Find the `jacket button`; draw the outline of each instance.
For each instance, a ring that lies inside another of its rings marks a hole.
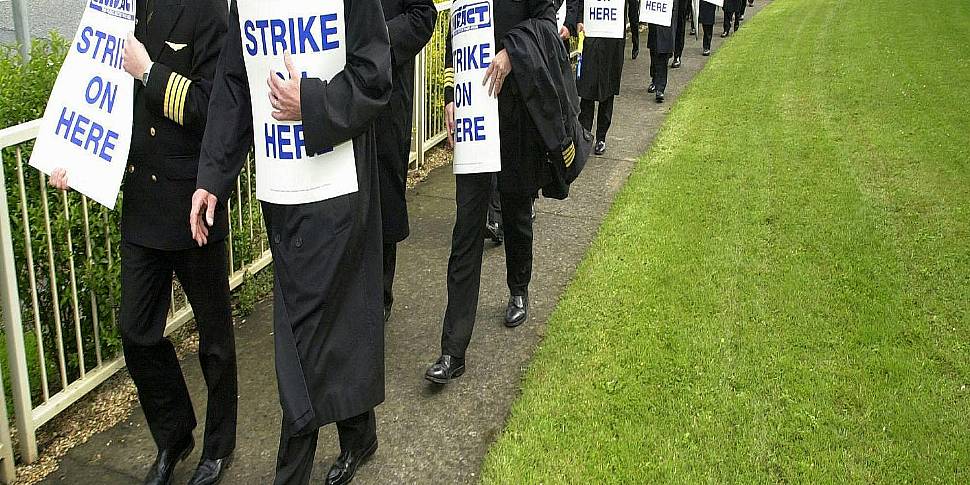
[[[295,245],[297,248],[301,248],[303,244],[302,238],[298,237],[295,241]]]
[[[274,235],[274,241],[277,245],[278,244],[281,242],[281,237],[279,233],[278,233]]]
[[[153,137],[157,136],[156,135],[156,131],[154,127],[151,127],[150,130],[150,135]]]
[[[129,165],[128,168],[128,173],[133,173],[135,169],[134,165]]]
[[[157,182],[157,178],[156,175],[152,175],[151,178],[151,179],[153,182]]]

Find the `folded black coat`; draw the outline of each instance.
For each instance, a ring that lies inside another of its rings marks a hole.
[[[581,173],[589,154],[593,136],[582,128],[578,120],[579,106],[577,90],[567,52],[553,25],[544,20],[532,19],[519,24],[509,31],[505,38],[505,47],[511,61],[519,94],[539,134],[547,154],[546,160],[552,180],[541,188],[545,197],[561,199],[568,197],[569,186]]]

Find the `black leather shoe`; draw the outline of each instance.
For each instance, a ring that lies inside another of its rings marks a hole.
[[[695,28],[693,27],[691,27],[690,31],[690,35],[692,36],[696,36],[697,34],[697,32]]]
[[[754,6],[754,0],[748,0],[748,5],[752,7]]]
[[[145,485],[170,485],[173,477],[175,468],[177,464],[185,459],[190,454],[194,447],[194,438],[190,435],[180,443],[172,448],[158,451],[156,459],[145,478]]]
[[[512,296],[509,301],[507,308],[505,319],[505,326],[509,328],[514,328],[520,325],[526,321],[528,317],[528,296]]]
[[[704,49],[702,53],[703,56],[710,56],[711,54],[711,50],[709,49]]]
[[[325,480],[327,485],[343,485],[351,482],[360,466],[368,460],[376,451],[378,447],[378,441],[375,439],[372,444],[367,447],[363,450],[356,452],[342,451],[335,462],[330,469]]]
[[[492,240],[493,243],[497,245],[502,245],[504,238],[504,234],[502,228],[500,224],[496,222],[487,222],[486,227],[486,237]]]
[[[649,93],[653,93],[656,91],[656,87],[655,84],[652,83],[648,86],[647,91]]]
[[[727,31],[721,32],[723,33],[719,36],[722,38],[725,38],[729,36],[730,34],[730,32],[726,30]]]
[[[660,104],[664,103],[665,99],[665,97],[664,92],[660,91],[659,90],[656,94],[656,103]]]
[[[214,485],[219,483],[223,477],[224,473],[231,465],[234,456],[230,455],[220,459],[211,459],[203,458],[197,467],[191,479],[189,480],[188,485]]]
[[[599,156],[603,155],[605,153],[606,149],[606,142],[601,140],[597,142],[594,148],[594,155]]]
[[[635,60],[638,58],[639,52],[639,47],[638,45],[634,45],[632,51],[632,59]]]
[[[679,57],[675,58],[670,67],[673,68],[680,68],[682,65],[681,59],[682,58]]]
[[[459,377],[463,375],[465,371],[465,362],[463,358],[459,358],[448,355],[442,355],[435,364],[429,367],[424,378],[434,383],[441,384],[446,384],[451,380]]]

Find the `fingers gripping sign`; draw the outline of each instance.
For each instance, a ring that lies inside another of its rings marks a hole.
[[[482,82],[482,86],[488,86],[488,95],[498,98],[505,80],[508,75],[511,71],[511,63],[506,50],[502,49],[493,59],[486,72],[485,77]]]
[[[294,65],[290,55],[287,51],[284,55],[284,62],[287,70],[288,78],[284,80],[279,73],[271,70],[267,82],[269,86],[269,101],[273,108],[272,117],[279,121],[302,121],[300,86],[301,75]]]

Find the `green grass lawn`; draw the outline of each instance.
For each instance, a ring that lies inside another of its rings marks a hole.
[[[486,458],[484,483],[812,483],[849,482],[970,483],[970,123],[970,4],[963,0],[900,2],[824,0],[777,0],[754,18],[716,55],[678,101],[655,144],[635,169],[552,319],[505,430]]]

